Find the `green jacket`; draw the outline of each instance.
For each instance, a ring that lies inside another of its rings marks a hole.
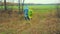
[[[32,10],[29,9],[28,12],[28,17],[31,18],[32,18]]]

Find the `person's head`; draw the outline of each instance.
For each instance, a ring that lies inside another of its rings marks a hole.
[[[26,5],[25,4],[24,9],[29,9],[28,5]]]

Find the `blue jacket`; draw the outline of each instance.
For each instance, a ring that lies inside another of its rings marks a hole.
[[[24,8],[24,16],[27,17],[28,15],[28,7]]]

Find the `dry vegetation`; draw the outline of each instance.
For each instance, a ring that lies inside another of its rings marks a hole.
[[[3,10],[2,14],[0,10],[0,34],[60,34],[60,24],[59,20],[60,20],[57,16],[56,18],[56,14],[54,10],[53,10],[51,14],[50,12],[48,13],[43,14],[43,15],[38,12],[34,12],[33,15],[33,17],[31,21],[28,21],[24,20],[23,13],[19,14],[16,14],[19,12],[15,11],[11,12],[11,13],[6,11],[5,13]],[[3,12],[4,12],[4,13],[3,14]]]

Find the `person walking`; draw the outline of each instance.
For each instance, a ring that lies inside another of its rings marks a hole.
[[[26,6],[25,5],[24,12],[24,16],[25,20],[31,20],[32,18],[32,10],[28,8],[30,7]]]
[[[24,9],[24,16],[25,20],[28,20],[28,6],[25,6]]]
[[[33,19],[32,18],[32,11],[33,10],[29,9],[28,14],[29,20]]]

